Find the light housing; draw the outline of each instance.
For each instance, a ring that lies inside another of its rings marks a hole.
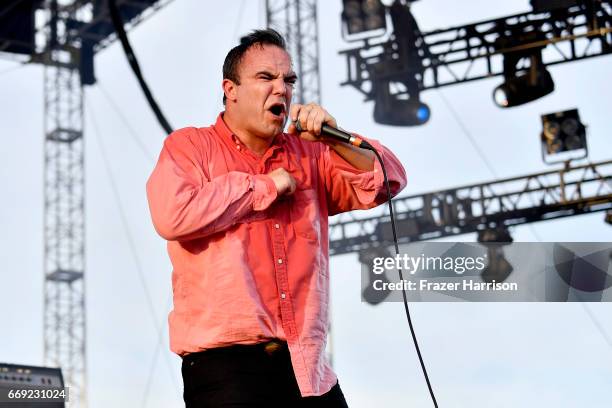
[[[493,98],[496,104],[500,107],[505,108],[517,106],[536,100],[553,92],[555,88],[554,82],[550,73],[544,66],[531,66],[528,71],[516,76],[508,77],[505,82],[496,87],[493,93]]]
[[[429,120],[431,113],[429,106],[421,101],[417,98],[413,99],[400,99],[392,95],[378,89],[375,96],[374,112],[373,116],[376,123],[394,126],[417,126],[425,124]]]
[[[588,150],[586,138],[586,126],[582,123],[577,109],[568,110],[541,115],[542,127],[542,131],[540,135],[543,161],[548,164],[553,164],[572,160],[581,159],[588,155]]]
[[[385,33],[387,29],[386,18],[386,11],[385,7],[380,0],[343,0],[343,10],[341,15],[342,23],[342,36],[347,41],[355,40],[380,36]]]

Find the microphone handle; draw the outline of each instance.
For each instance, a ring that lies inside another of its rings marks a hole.
[[[331,126],[324,124],[323,123],[321,131],[321,135],[344,143],[350,144],[357,147],[370,150],[374,150],[373,146],[372,146],[366,141],[347,132]],[[299,122],[294,122],[296,129],[299,133],[303,131]]]

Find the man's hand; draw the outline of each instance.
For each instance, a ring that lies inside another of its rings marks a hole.
[[[333,127],[337,127],[336,121],[327,111],[317,104],[311,103],[306,105],[295,104],[291,105],[290,116],[291,123],[288,128],[287,132],[291,134],[297,134],[303,139],[311,141],[317,141],[322,139],[320,137],[322,125],[326,124]],[[294,123],[298,120],[303,131],[304,132],[298,133]]]
[[[283,168],[278,168],[267,174],[273,180],[277,190],[278,196],[285,195],[292,195],[296,188],[296,182],[289,172],[288,172]]]

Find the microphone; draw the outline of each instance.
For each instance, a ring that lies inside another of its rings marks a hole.
[[[373,146],[366,141],[347,132],[331,126],[323,124],[321,130],[321,135],[325,136],[331,139],[345,143],[364,149],[371,150],[375,150]],[[295,121],[294,124],[298,132],[304,132],[299,121]]]

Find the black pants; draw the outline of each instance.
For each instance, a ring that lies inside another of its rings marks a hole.
[[[184,398],[187,408],[238,408],[305,408],[309,407],[326,408],[348,408],[343,393],[337,383],[327,394],[315,397],[301,397],[291,363],[288,349],[285,343],[281,344],[275,351],[263,344],[248,346],[239,345],[228,347],[212,349],[202,352],[190,354],[183,359],[182,372],[184,387]]]

